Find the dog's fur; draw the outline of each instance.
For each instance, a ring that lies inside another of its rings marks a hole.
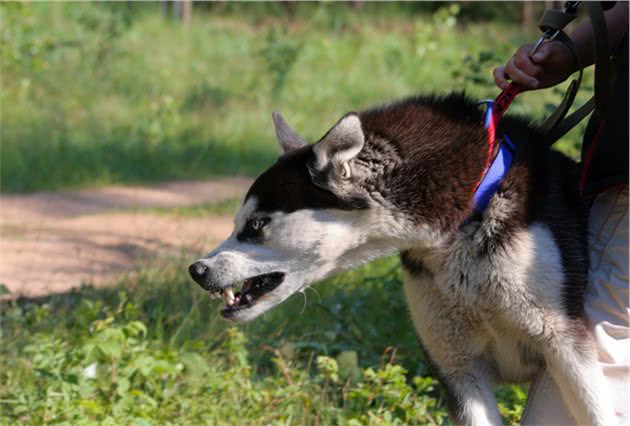
[[[583,300],[587,277],[586,224],[587,207],[577,193],[577,165],[566,157],[543,146],[541,134],[524,120],[505,117],[497,133],[507,132],[517,146],[515,161],[481,217],[473,217],[473,189],[483,172],[488,150],[481,108],[463,96],[455,94],[444,97],[417,97],[345,116],[315,144],[307,145],[278,115],[274,115],[277,135],[285,153],[254,182],[236,219],[233,236],[195,264],[205,273],[194,276],[197,283],[215,293],[255,276],[277,271],[284,279],[250,305],[222,312],[233,321],[249,321],[317,280],[399,250],[404,270],[404,288],[412,317],[423,348],[449,395],[451,419],[458,424],[481,425],[502,424],[491,387],[493,382],[525,382],[546,367],[579,424],[608,425],[613,423],[592,337],[585,323]]]

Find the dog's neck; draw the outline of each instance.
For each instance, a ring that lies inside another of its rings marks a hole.
[[[416,224],[424,224],[437,234],[446,233],[460,226],[472,212],[474,188],[483,171],[488,152],[485,129],[483,127],[481,110],[463,98],[457,96],[447,99],[415,99],[360,114],[366,137],[366,144],[357,161],[370,164],[375,173],[371,183],[380,202],[386,203],[407,216]],[[450,106],[448,110],[443,109],[445,104]]]

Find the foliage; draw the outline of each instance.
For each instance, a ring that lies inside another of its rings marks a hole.
[[[223,200],[214,202],[190,205],[186,206],[164,207],[154,207],[133,209],[132,211],[136,213],[152,213],[177,216],[182,217],[207,217],[213,215],[234,215],[238,210],[242,202],[241,198],[230,198]],[[131,210],[125,210],[128,212]]]
[[[206,177],[218,175],[254,175],[277,156],[270,116],[273,110],[284,111],[290,122],[312,141],[319,137],[345,112],[421,92],[465,90],[474,98],[493,98],[498,91],[492,84],[491,69],[506,60],[518,44],[535,38],[535,29],[526,35],[514,26],[498,22],[472,22],[465,17],[481,6],[465,4],[365,4],[360,7],[324,2],[285,7],[280,4],[239,4],[195,5],[192,23],[187,27],[159,15],[159,5],[154,3],[7,3],[0,8],[0,39],[2,138],[0,170],[3,191],[27,191],[102,184]],[[510,111],[539,118],[548,113],[549,106],[559,103],[560,94],[557,89],[519,96]],[[576,156],[580,129],[558,145]],[[514,9],[501,4],[483,10]]]
[[[39,299],[3,303],[0,351],[0,424],[141,424],[278,425],[358,425],[447,424],[444,394],[420,355],[405,307],[396,259],[386,259],[318,285],[320,299],[305,306],[301,294],[255,322],[234,328],[218,318],[217,306],[184,277],[182,261],[151,270],[142,270],[135,279],[121,281],[116,288],[97,289],[86,287],[68,294]],[[502,387],[497,392],[506,423],[516,423],[526,394],[518,386]]]
[[[265,44],[259,53],[265,62],[267,71],[270,73],[272,82],[271,93],[273,98],[277,99],[281,91],[284,86],[289,72],[295,63],[297,59],[300,47],[297,43],[289,38],[286,33],[280,36],[274,28],[270,28],[268,31]]]

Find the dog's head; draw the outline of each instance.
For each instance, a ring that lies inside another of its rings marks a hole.
[[[314,282],[381,256],[393,253],[405,238],[402,221],[391,220],[391,212],[375,196],[374,177],[383,166],[357,156],[365,145],[365,136],[359,115],[352,113],[343,117],[316,143],[309,145],[293,131],[279,114],[274,113],[275,130],[283,152],[278,161],[255,180],[235,218],[234,230],[230,237],[206,256],[193,263],[188,270],[194,280],[212,295],[222,294],[226,305],[221,314],[226,318],[239,322],[251,320]]]

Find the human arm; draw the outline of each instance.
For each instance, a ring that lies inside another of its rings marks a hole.
[[[559,41],[544,42],[533,56],[528,56],[533,45],[527,44],[520,47],[505,66],[496,68],[493,73],[495,82],[499,88],[503,89],[508,86],[509,80],[519,84],[524,90],[532,90],[551,87],[567,79],[571,74],[577,70],[577,64],[569,48]],[[608,32],[609,46],[614,47],[628,30],[628,3],[619,1],[610,9],[604,12]],[[595,55],[593,39],[593,28],[587,19],[581,23],[570,36],[575,45],[583,67],[593,65]]]

